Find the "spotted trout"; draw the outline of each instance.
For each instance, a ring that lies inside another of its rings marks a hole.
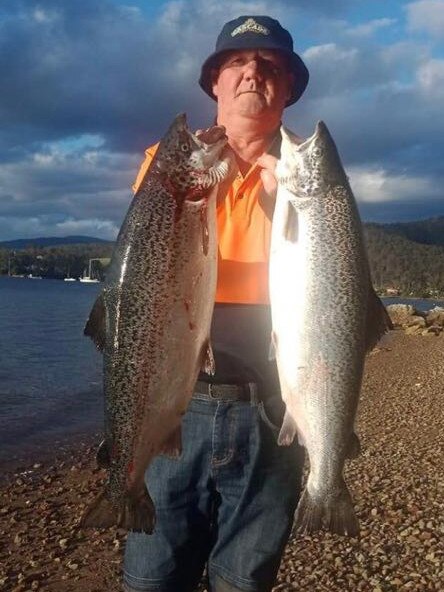
[[[364,364],[365,355],[391,326],[387,312],[372,287],[361,223],[355,201],[334,142],[324,123],[319,121],[313,136],[302,143],[297,141],[282,127],[281,155],[276,168],[278,188],[272,226],[270,261],[270,294],[272,318],[272,338],[286,412],[278,440],[280,445],[289,445],[296,435],[308,452],[310,467],[307,483],[296,510],[294,527],[296,532],[311,533],[324,528],[339,534],[357,536],[359,528],[351,497],[343,476],[345,458],[358,455],[359,443],[354,428]]]
[[[103,491],[86,510],[81,521],[82,526],[106,527],[118,525],[127,529],[151,533],[155,523],[155,509],[144,482],[145,471],[153,457],[161,453],[176,455],[180,453],[180,424],[189,402],[200,370],[214,371],[209,336],[216,286],[217,247],[216,226],[216,186],[228,173],[231,164],[223,151],[227,141],[224,128],[216,126],[210,130],[211,142],[205,142],[191,133],[183,113],[176,118],[161,141],[155,156],[131,204],[118,236],[105,286],[91,312],[84,331],[104,354],[105,438],[98,452],[99,465],[108,467],[109,476]]]

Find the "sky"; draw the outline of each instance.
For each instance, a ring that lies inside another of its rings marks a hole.
[[[303,137],[312,135],[317,119],[325,121],[335,139],[364,221],[387,222],[416,220],[444,214],[444,0],[387,1],[375,0],[286,0],[251,1],[233,0],[3,0],[0,6],[0,240],[46,236],[87,235],[114,240],[132,197],[131,187],[146,148],[161,137],[177,113],[186,112],[191,128],[208,127],[214,118],[215,105],[197,85],[201,64],[213,51],[217,35],[226,21],[241,15],[267,14],[277,19],[292,33],[295,48],[310,70],[310,83],[302,99],[284,111],[284,124]]]

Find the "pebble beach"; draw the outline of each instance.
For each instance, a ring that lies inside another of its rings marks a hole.
[[[361,527],[360,539],[343,538],[323,532],[313,536],[294,536],[288,542],[274,590],[306,592],[390,592],[394,591],[439,592],[444,591],[444,333],[408,334],[397,328],[368,356],[362,390],[357,428],[362,448],[362,455],[346,464],[346,479],[352,492]],[[68,449],[51,451],[44,460],[7,468],[0,486],[0,590],[19,592],[38,590],[50,592],[113,592],[121,590],[120,575],[125,532],[118,529],[99,531],[78,529],[78,521],[84,507],[100,490],[106,473],[95,467],[95,446],[101,438],[99,434]]]

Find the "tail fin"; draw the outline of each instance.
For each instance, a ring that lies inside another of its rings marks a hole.
[[[109,499],[106,491],[103,491],[86,509],[80,521],[80,527],[108,528],[114,526],[122,527],[128,530],[143,532],[150,535],[154,530],[155,518],[155,510],[154,505],[145,487],[143,491],[138,495],[128,493],[119,506]]]
[[[359,524],[354,510],[351,496],[344,482],[344,487],[339,496],[333,498],[323,499],[312,497],[306,488],[303,492],[296,511],[293,530],[299,534],[310,534],[320,530],[324,527],[329,531],[341,535],[355,537],[359,536]]]

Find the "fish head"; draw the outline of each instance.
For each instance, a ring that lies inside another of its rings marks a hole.
[[[162,178],[168,182],[168,186],[175,192],[181,195],[189,194],[195,196],[205,192],[226,177],[229,171],[229,164],[221,157],[227,142],[224,126],[214,126],[205,133],[205,141],[191,132],[187,124],[186,114],[179,114],[174,120],[161,142],[153,164],[155,170]]]
[[[276,175],[278,182],[297,198],[304,199],[310,198],[314,200],[323,196],[328,188],[332,186],[343,185],[347,180],[338,153],[336,146],[327,127],[324,122],[318,121],[314,134],[301,143],[297,140],[282,127],[281,132],[282,141],[281,146],[281,155],[276,168]]]

